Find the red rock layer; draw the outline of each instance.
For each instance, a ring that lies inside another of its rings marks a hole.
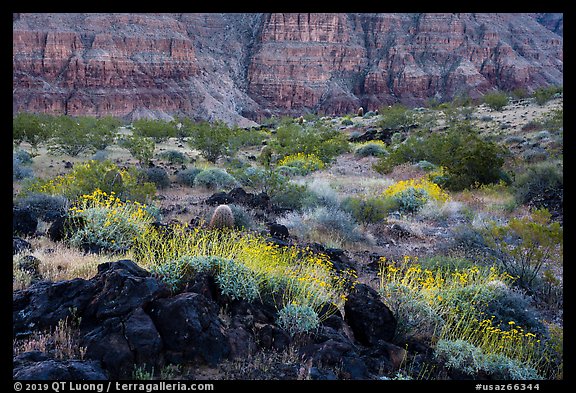
[[[359,105],[371,110],[398,101],[410,104],[421,104],[428,98],[449,99],[461,93],[476,97],[492,89],[524,88],[529,91],[548,84],[562,84],[563,66],[562,14],[319,14],[13,14],[13,111],[123,116],[127,117],[184,115],[206,119],[222,119],[231,123],[246,123],[246,118],[258,119],[267,114],[297,114],[306,111],[334,114],[355,112]]]

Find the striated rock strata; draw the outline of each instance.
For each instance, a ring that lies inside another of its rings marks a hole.
[[[13,14],[13,111],[120,116],[124,118],[189,116],[199,119],[220,119],[230,123],[249,125],[265,116],[311,112],[338,114],[354,112],[360,106],[370,110],[398,101],[419,106],[431,97],[443,101],[461,93],[476,97],[494,88],[505,89],[524,88],[530,91],[549,84],[562,84],[563,66],[563,14],[321,14]]]

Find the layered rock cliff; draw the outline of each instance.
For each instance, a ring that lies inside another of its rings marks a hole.
[[[13,14],[13,111],[122,116],[128,118],[185,115],[200,119],[221,119],[229,123],[248,125],[272,114],[300,114],[307,111],[331,114],[351,113],[361,106],[371,110],[397,101],[417,105],[432,97],[442,101],[463,93],[476,97],[494,88],[507,89],[522,87],[529,91],[548,84],[562,84],[563,66],[563,14],[319,14]]]

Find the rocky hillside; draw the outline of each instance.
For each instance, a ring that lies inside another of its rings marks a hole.
[[[300,114],[307,111],[334,114],[352,113],[360,106],[372,110],[399,100],[407,104],[420,104],[430,98],[444,100],[465,92],[473,97],[495,88],[510,90],[516,88],[531,90],[549,84],[563,84],[563,14],[198,14],[63,14],[13,14],[13,112],[26,111],[70,114],[111,115],[129,118],[170,116],[182,114],[200,119],[221,119],[229,123],[248,125],[272,114]]]

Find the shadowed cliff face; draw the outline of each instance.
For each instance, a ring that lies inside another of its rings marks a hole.
[[[330,114],[354,113],[357,108],[374,109],[397,101],[417,105],[432,97],[442,101],[463,93],[476,97],[493,88],[508,89],[522,87],[530,91],[547,84],[562,84],[563,66],[563,14],[340,14],[13,14],[13,111],[122,116],[126,118],[188,116],[198,119],[219,119],[244,126],[271,114],[294,115],[308,111]]]

